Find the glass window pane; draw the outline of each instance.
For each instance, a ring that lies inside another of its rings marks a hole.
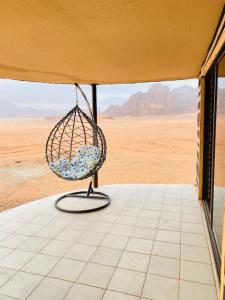
[[[223,221],[224,211],[225,189],[225,57],[223,57],[218,66],[218,73],[217,96],[217,107],[216,128],[215,151],[215,159],[214,182],[214,191],[213,214],[213,223],[215,234],[219,248],[221,249],[222,237]]]

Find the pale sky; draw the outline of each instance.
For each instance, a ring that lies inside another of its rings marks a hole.
[[[39,83],[25,82],[13,80],[0,79],[0,99],[1,109],[3,109],[7,102],[14,103],[19,106],[37,108],[64,110],[71,109],[75,103],[75,89],[73,85],[65,84],[51,84]],[[97,87],[98,96],[99,110],[105,109],[108,104],[120,104],[126,101],[130,95],[139,91],[142,92],[146,92],[154,83],[139,83],[137,84],[131,84],[101,85]],[[197,87],[198,82],[195,78],[191,80],[185,80],[161,82],[163,85],[167,85],[172,89],[186,85],[194,87]],[[91,98],[91,90],[90,86],[84,85],[82,87],[90,100]]]

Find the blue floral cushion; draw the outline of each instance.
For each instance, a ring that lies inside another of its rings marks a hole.
[[[50,163],[50,168],[59,175],[65,178],[72,179],[81,179],[91,172],[96,166],[98,163],[100,159],[101,155],[101,151],[95,146],[87,145],[81,146],[83,147],[78,148],[76,152],[74,157],[73,157],[70,162],[67,158],[62,157],[59,159],[55,161]]]

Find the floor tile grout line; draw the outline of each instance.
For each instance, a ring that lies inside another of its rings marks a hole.
[[[44,279],[45,278],[47,277],[45,275],[42,280],[40,282],[32,291],[28,296],[26,299],[34,292],[34,289],[35,291],[37,287],[38,289],[38,287]],[[32,261],[30,260],[34,258],[33,257],[39,254],[40,254],[41,250],[36,254],[25,264],[24,265],[20,270],[15,273],[16,274],[19,272],[23,272],[21,271],[24,266],[30,261]],[[50,240],[49,243],[45,246],[48,246],[52,240],[53,240],[55,239],[50,239]],[[65,227],[62,228],[62,229],[58,234],[63,231]],[[71,247],[70,250],[72,247],[71,245]],[[44,248],[43,246],[43,248],[42,251]],[[5,284],[2,286],[3,287]],[[38,275],[37,273],[36,275]]]
[[[47,277],[49,276],[44,276],[42,280],[40,282],[32,291],[26,298],[27,300],[29,296],[31,296],[34,291],[39,287],[46,277]],[[61,258],[58,262],[63,258],[65,258],[66,253],[72,248],[75,243],[76,245],[76,242],[74,242],[71,246]],[[72,287],[74,283],[75,282],[70,282],[71,284],[71,286],[68,291],[69,293],[69,291]],[[58,233],[58,234],[62,232],[65,228],[66,226]],[[78,278],[81,273],[83,271],[84,268],[83,267],[82,271],[80,272],[80,273],[77,278]],[[54,267],[52,267],[52,269],[47,273],[49,274],[50,272]],[[93,222],[91,222],[90,227],[92,223]],[[71,221],[70,225],[72,223]],[[55,266],[57,264],[53,265]],[[86,264],[85,263],[85,267],[84,265],[85,268]],[[65,298],[64,296],[63,300]],[[63,279],[58,279],[61,280]],[[52,240],[54,240],[53,238]],[[68,280],[67,282],[69,282]],[[66,294],[67,296],[67,293]]]
[[[33,259],[35,255],[31,257],[29,261],[28,259],[28,263],[27,261],[19,270],[17,268],[15,274],[6,282],[0,287],[1,289],[3,287],[11,280],[20,272],[26,273],[38,276],[41,276],[42,278],[42,276],[38,274],[34,274],[27,272],[22,271],[22,268]],[[35,288],[32,290],[33,291]],[[13,270],[15,270],[14,268]]]
[[[91,259],[99,247],[96,247],[96,251],[93,254],[88,261],[80,260],[78,259],[68,258],[64,256],[56,256],[48,254],[37,253],[37,255],[40,254],[44,256],[46,256],[58,258],[58,260],[54,266],[51,268],[53,268],[63,259],[64,259],[81,262],[88,264],[87,263],[91,262]],[[199,264],[202,265],[211,266],[211,264],[203,262],[185,259],[180,259],[172,257],[166,256],[161,256],[156,254],[152,254],[151,252],[151,256],[155,256],[161,258],[161,257],[164,258],[172,259],[178,261],[182,261]],[[43,275],[39,273],[34,273],[30,271],[23,270],[23,269],[32,259],[36,257],[36,255],[35,255],[19,269],[15,269],[3,266],[0,266],[1,269],[1,267],[6,269],[13,270],[17,272],[22,272],[29,273],[35,275],[44,276],[48,276],[48,272],[46,275]],[[144,254],[142,253],[125,249],[125,250],[121,252],[125,252],[124,251],[131,253]],[[108,265],[106,264],[93,262],[93,263],[109,267],[113,267],[115,266]],[[105,247],[101,247],[103,248],[115,250],[120,250],[118,249],[103,246]],[[122,269],[134,271],[136,270],[123,268],[122,267],[118,267],[120,269]],[[174,278],[174,277],[159,275],[161,276],[169,278]],[[145,273],[147,272],[140,271],[136,271],[141,273]],[[150,254],[146,254],[144,255],[148,255]],[[188,280],[186,281],[190,281],[192,280]],[[50,269],[49,273],[51,271]],[[122,253],[121,256],[122,258]]]
[[[145,275],[145,277],[143,283],[140,297],[142,298],[143,296],[144,288],[148,274],[149,274],[148,272],[149,268],[152,255],[152,252],[154,248],[155,240],[155,239],[154,239],[152,247],[151,252],[149,259],[148,265],[147,268]],[[157,232],[159,228],[159,223],[158,221],[158,226],[156,232],[157,235]],[[161,218],[162,211],[160,211],[160,216]],[[156,235],[155,236],[156,239]],[[164,204],[164,201],[163,202]],[[160,218],[159,219],[160,221]]]
[[[105,290],[101,299],[103,299],[110,283],[114,275],[116,270],[117,270],[118,266],[123,255],[126,250],[126,248],[129,242],[130,238],[129,236],[125,246],[122,251],[121,256],[120,254],[120,259],[118,260],[117,265],[116,265],[112,274],[109,281],[108,282],[107,286],[106,286]],[[134,230],[135,224],[133,228],[132,231],[133,232]],[[135,225],[136,224],[138,219],[138,217],[136,221]],[[141,214],[141,210],[140,212],[139,216]]]
[[[86,267],[88,263],[90,263],[91,260],[95,253],[99,247],[100,246],[99,244],[96,248],[96,249],[92,255],[90,257],[84,267],[80,273],[77,277],[75,283],[77,283],[77,281],[85,268]],[[69,293],[72,288],[74,284],[73,284],[69,290],[68,290],[66,294],[63,298],[62,300],[64,300]],[[111,228],[113,225],[114,224],[115,224],[115,223],[119,216],[117,216],[112,224]],[[104,239],[105,238],[103,238],[100,244],[101,244]],[[111,279],[113,275],[112,275],[109,281],[109,283]],[[106,238],[106,235],[109,233],[106,233],[105,236]],[[103,297],[105,293],[104,291],[103,295]],[[113,273],[114,275],[114,272]],[[105,290],[106,292],[106,289]]]
[[[156,240],[163,243],[181,244],[182,245],[191,246],[199,248],[207,248],[207,247],[185,243],[179,243],[171,241],[160,240]],[[50,243],[52,241],[58,241],[75,243],[83,244],[92,246],[96,246],[97,245],[81,242],[79,243],[79,238],[78,236],[78,240],[74,241],[63,240],[55,239],[50,239]],[[27,241],[26,240],[24,241],[16,247],[15,248],[11,248],[3,246],[0,247],[8,249],[12,250],[18,250],[28,252],[40,253],[35,251],[26,250],[19,248],[23,242]],[[133,237],[135,236],[129,235],[115,233],[107,232],[104,234],[108,235],[107,234],[117,235],[123,237]],[[139,239],[148,240],[153,240],[143,237],[135,237],[135,238]],[[147,228],[149,227],[131,225],[134,227],[142,227]],[[194,233],[190,233],[196,235],[200,235],[205,236],[202,234]],[[49,244],[47,244],[39,251],[41,251]],[[160,231],[168,231],[163,229],[162,229],[158,229]],[[177,231],[169,230],[178,233],[180,232],[178,231]],[[151,228],[149,229],[155,229],[156,231],[158,230],[155,228]],[[34,237],[35,236],[30,236],[30,237]],[[189,232],[185,232],[183,233],[187,233]],[[130,226],[129,224],[128,226]],[[29,236],[28,238],[29,240]],[[48,239],[47,237],[46,239]],[[57,256],[56,254],[55,256]],[[104,237],[103,238],[104,240]]]
[[[132,236],[128,237],[128,242],[131,237]],[[193,233],[191,232],[192,234],[198,234],[198,233]],[[157,227],[156,231],[158,229],[159,230],[159,228]],[[53,238],[52,240],[55,240],[55,238]],[[73,243],[76,244],[77,241]],[[142,211],[144,208],[142,207]],[[135,224],[133,229],[135,228]],[[202,248],[202,247],[199,247],[199,248]],[[154,239],[155,242],[155,239]],[[180,245],[181,245],[181,242]],[[158,224],[159,225],[159,224]],[[84,230],[85,231],[85,230]],[[88,230],[87,230],[88,231]],[[107,233],[106,233],[107,234]],[[98,246],[99,247],[99,246]],[[197,247],[198,247],[198,246]],[[13,251],[13,250],[12,251]],[[62,259],[62,258],[61,259]],[[199,263],[200,263],[200,262]]]
[[[17,270],[17,272],[5,283],[0,287],[0,289],[3,287],[11,280],[20,272],[21,273],[25,273],[31,275],[35,275],[41,277],[45,278],[44,277],[38,274],[34,274],[27,272],[25,272],[21,270]],[[35,290],[37,286],[35,286],[32,290],[32,291],[29,295]],[[7,296],[10,297],[12,297],[5,294],[2,294]],[[42,278],[41,282],[43,280]],[[27,297],[24,298],[27,299]],[[1,295],[1,291],[0,293]]]
[[[187,233],[195,235],[205,236],[205,234],[191,231],[185,231],[170,229],[159,228],[157,227],[151,227],[140,225],[132,225],[121,223],[112,223],[112,225],[117,225],[135,227],[140,227],[152,229],[156,229],[158,228],[158,230],[163,231],[174,232]],[[69,242],[77,242],[73,240],[65,240],[57,238],[58,235],[62,233],[61,232],[69,228],[64,228],[54,237],[45,237],[33,235],[15,234],[18,236],[28,237],[26,238],[28,239],[32,237],[36,238],[40,238],[48,240],[55,240]],[[83,230],[77,229],[78,230],[82,231],[81,235],[87,231],[89,232],[98,233],[105,233],[118,235],[123,236],[129,236],[125,234],[121,234],[114,232],[110,232],[110,228],[107,232],[92,230],[85,229]],[[23,240],[21,243],[14,248],[12,248],[2,245],[0,245],[0,247],[12,249],[16,249],[17,247],[22,246],[20,245],[26,241],[27,240]],[[168,221],[172,221],[170,220],[156,218],[151,219],[159,222],[161,220]],[[194,223],[188,222],[188,224],[199,225],[199,223]],[[175,221],[178,223],[180,223],[180,221]],[[144,238],[140,237],[143,239],[147,239],[148,238]],[[76,229],[75,229],[70,229],[75,231]],[[10,235],[14,234],[13,232],[12,234],[8,234]],[[7,237],[5,237],[7,240],[8,235]],[[139,220],[140,219],[136,220],[139,221]],[[79,236],[78,239],[80,238]],[[200,247],[202,246],[197,246]]]
[[[13,299],[17,300],[21,300],[21,299],[13,297],[10,297],[10,299],[10,300],[12,299],[15,300]],[[0,297],[1,295],[4,296],[8,297],[10,296],[8,296],[4,294],[0,293]]]

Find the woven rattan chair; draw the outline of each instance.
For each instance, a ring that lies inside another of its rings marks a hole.
[[[91,178],[88,190],[71,193],[63,195],[55,201],[55,207],[60,210],[65,212],[78,213],[94,211],[101,209],[109,205],[111,201],[109,196],[101,192],[94,191],[92,185],[93,177],[103,164],[106,158],[106,139],[101,129],[94,120],[91,108],[86,96],[78,84],[75,84],[76,90],[76,106],[65,115],[55,126],[50,133],[46,145],[46,157],[49,167],[56,175],[65,180],[75,181]],[[72,209],[64,208],[58,204],[65,198],[76,198],[102,200],[100,205],[94,207],[82,209]],[[78,91],[79,91],[86,103],[90,114],[89,116],[81,109],[78,103]]]

